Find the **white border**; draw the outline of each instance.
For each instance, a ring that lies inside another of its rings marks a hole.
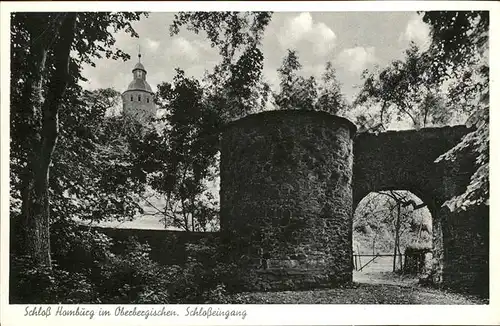
[[[12,2],[3,2],[1,6],[11,11],[117,11],[151,11],[166,12],[189,11],[267,11],[295,12],[310,11],[310,12],[337,11],[405,11],[432,10],[493,10],[499,6],[489,1],[367,1],[363,2],[345,1],[121,1],[59,1],[55,2],[47,1],[36,1],[30,2],[14,1]]]
[[[498,59],[500,55],[498,40],[500,40],[499,13],[500,6],[498,2],[444,1],[434,1],[336,2],[119,2],[4,2],[0,2],[1,42],[0,60],[1,64],[1,108],[0,112],[1,134],[1,160],[0,164],[1,196],[1,251],[0,316],[2,325],[23,325],[35,322],[38,325],[70,324],[75,325],[90,324],[84,317],[76,318],[22,318],[24,311],[24,305],[8,305],[8,284],[9,202],[8,168],[9,160],[9,84],[10,80],[9,67],[10,50],[9,43],[9,14],[13,11],[139,11],[163,11],[234,10],[238,11],[249,10],[291,11],[400,11],[435,10],[490,10],[490,59],[491,91],[491,184],[496,185],[500,181],[495,169],[500,163],[497,142],[499,134],[498,127],[499,118],[494,106],[499,102],[499,68]],[[500,282],[493,276],[500,275],[498,259],[500,255],[498,238],[500,221],[496,214],[499,205],[495,202],[496,188],[491,186],[490,250],[490,304],[481,306],[383,305],[257,305],[231,306],[236,309],[247,309],[247,317],[243,320],[236,318],[225,319],[185,318],[150,318],[146,320],[141,317],[93,319],[91,323],[97,325],[108,325],[112,322],[117,322],[123,325],[134,325],[141,324],[154,325],[177,324],[181,325],[222,324],[242,325],[255,324],[295,325],[356,324],[452,324],[460,325],[471,324],[500,324]],[[169,306],[183,315],[186,305]],[[98,309],[97,304],[83,307]],[[141,308],[153,307],[141,305]]]

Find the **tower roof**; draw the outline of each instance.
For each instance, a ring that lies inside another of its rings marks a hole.
[[[147,71],[146,70],[141,62],[140,63],[141,58],[141,54],[139,53],[138,57],[139,61],[137,62],[132,70],[133,75],[133,79],[132,82],[130,82],[126,91],[138,90],[153,93],[152,90],[151,86],[147,83],[146,78]],[[138,70],[140,70],[144,72],[143,74],[134,72]]]
[[[132,90],[140,90],[147,91],[152,93],[152,89],[148,83],[145,80],[136,78],[128,85],[127,91]]]
[[[132,71],[140,69],[141,70],[146,71],[142,63],[140,62],[138,62],[134,67]]]

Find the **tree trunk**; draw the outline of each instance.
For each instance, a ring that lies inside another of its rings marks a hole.
[[[59,37],[54,47],[54,58],[55,66],[54,73],[50,77],[45,101],[41,105],[41,129],[38,135],[38,146],[30,149],[33,154],[30,158],[23,197],[23,214],[25,225],[25,240],[24,244],[26,253],[30,255],[35,265],[51,267],[50,244],[50,204],[48,190],[49,169],[58,134],[58,110],[69,79],[69,67],[70,51],[74,36],[76,13],[66,13],[63,19],[58,33]],[[49,49],[45,48],[45,55]],[[41,65],[40,69],[45,68]]]
[[[192,232],[195,232],[195,227],[196,213],[195,204],[195,200],[194,196],[191,196],[191,200],[190,198],[191,203],[191,207],[192,213],[191,211],[191,216],[192,222],[191,220],[192,228]]]

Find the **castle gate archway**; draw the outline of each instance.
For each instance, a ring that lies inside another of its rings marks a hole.
[[[233,243],[234,253],[240,267],[247,271],[253,288],[292,289],[328,286],[352,281],[352,223],[353,209],[364,196],[372,191],[405,189],[414,193],[426,203],[432,215],[435,234],[443,234],[442,239],[435,239],[436,281],[451,285],[478,288],[488,275],[488,210],[484,208],[459,214],[452,214],[442,204],[448,199],[464,190],[471,175],[472,165],[466,160],[455,166],[434,163],[436,158],[458,143],[467,130],[464,126],[369,134],[356,134],[356,127],[348,120],[324,112],[298,111],[272,111],[251,115],[229,124],[221,136],[221,230]]]
[[[427,128],[419,130],[391,131],[378,134],[365,133],[357,135],[354,145],[353,194],[354,208],[366,194],[372,191],[403,189],[413,192],[426,204],[433,218],[433,247],[434,265],[433,282],[453,287],[465,287],[476,292],[487,292],[488,280],[488,271],[489,215],[487,207],[481,207],[462,213],[451,213],[447,207],[442,207],[443,203],[448,199],[463,192],[469,181],[473,171],[472,160],[464,158],[454,164],[447,162],[435,163],[436,158],[457,144],[468,131],[464,125],[455,127]]]

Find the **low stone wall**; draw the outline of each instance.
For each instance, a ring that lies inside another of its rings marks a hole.
[[[108,236],[114,240],[114,247],[111,249],[116,252],[123,252],[123,243],[134,236],[142,244],[148,243],[151,248],[150,256],[152,260],[164,265],[177,264],[182,264],[187,260],[186,244],[192,243],[196,243],[204,239],[211,240],[215,240],[219,237],[217,232],[190,232],[166,230],[130,229],[109,228],[101,227],[92,228]]]

